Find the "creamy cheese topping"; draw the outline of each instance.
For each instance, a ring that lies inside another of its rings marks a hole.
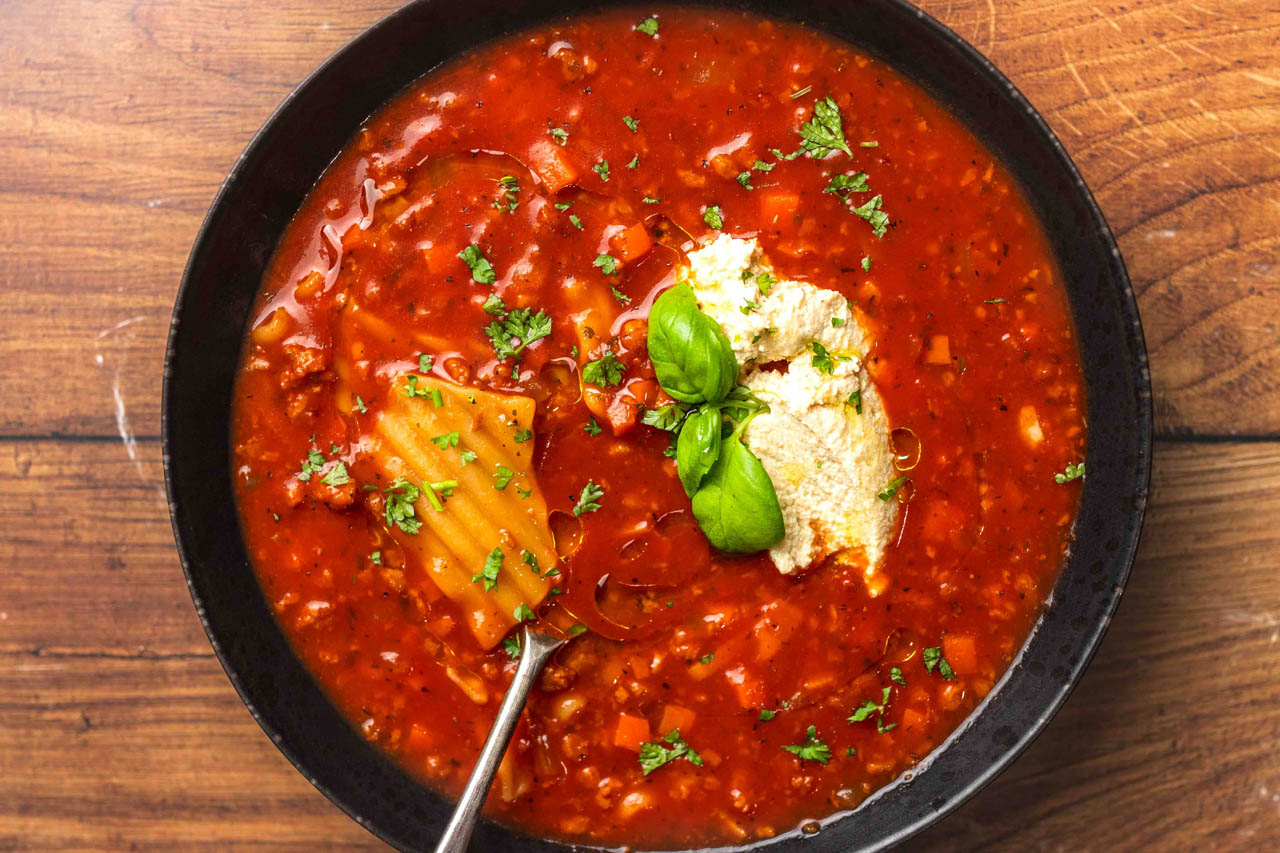
[[[740,362],[740,382],[756,392],[771,408],[750,422],[743,436],[772,479],[784,518],[785,538],[769,552],[778,570],[786,575],[831,555],[846,561],[864,564],[870,577],[876,570],[894,531],[899,502],[876,497],[895,476],[887,418],[863,361],[869,343],[851,307],[841,294],[798,281],[777,279],[756,241],[721,236],[689,256],[688,282],[694,288],[701,309],[721,324]],[[780,361],[786,361],[786,370],[759,369]],[[860,391],[861,415],[849,399]]]

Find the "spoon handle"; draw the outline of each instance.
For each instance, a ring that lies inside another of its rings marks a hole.
[[[436,848],[434,853],[464,853],[495,774],[524,707],[528,695],[538,675],[551,655],[565,641],[530,629],[527,623],[521,630],[521,656],[512,682],[505,696],[470,777],[451,818]]]

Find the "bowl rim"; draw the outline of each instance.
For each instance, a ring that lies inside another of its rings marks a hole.
[[[1039,736],[1073,691],[1096,652],[1114,614],[1137,554],[1150,486],[1153,410],[1149,363],[1136,297],[1114,236],[1093,195],[1056,134],[1016,86],[977,48],[931,15],[904,0],[868,0],[914,16],[926,36],[954,50],[1032,125],[1038,142],[1046,145],[1088,213],[1093,235],[1109,253],[1109,271],[1135,376],[1137,458],[1131,486],[1133,503],[1130,526],[1111,560],[1109,575],[1115,590],[1078,641],[1072,667],[1039,715],[1004,751],[935,808],[859,849],[878,850],[896,846],[955,811],[997,777]],[[272,111],[240,153],[213,198],[196,235],[176,293],[162,371],[161,420],[162,458],[168,508],[179,559],[200,623],[226,675],[250,714],[290,763],[333,804],[376,837],[398,849],[410,850],[358,811],[327,782],[312,775],[306,757],[293,749],[260,710],[256,696],[228,659],[224,645],[210,621],[192,569],[196,559],[183,535],[172,453],[175,440],[172,412],[178,337],[195,272],[206,261],[211,235],[216,229],[226,201],[257,158],[263,156],[265,143],[307,90],[360,45],[431,7],[438,0],[412,0],[361,30],[308,73]],[[1016,671],[1058,595],[1056,584],[1014,659],[977,708],[904,777],[909,778],[926,770],[987,708]],[[841,821],[905,782],[901,775],[852,810],[829,815],[822,823]],[[773,838],[714,849],[728,852],[778,846],[797,833],[793,830]],[[751,9],[755,14],[802,23],[837,40],[844,38],[802,18],[789,17],[787,8],[765,13]],[[743,8],[732,0],[702,0],[682,5],[728,10]],[[596,10],[635,5],[635,0],[598,3]],[[546,840],[555,849],[598,849],[581,845]],[[460,45],[456,55],[493,40],[488,38]],[[507,30],[516,33],[537,25],[525,22]],[[892,65],[894,70],[921,86],[906,69]],[[963,125],[987,144],[977,130],[962,120]],[[560,13],[572,15],[592,14],[579,9]],[[404,80],[402,90],[419,79]]]

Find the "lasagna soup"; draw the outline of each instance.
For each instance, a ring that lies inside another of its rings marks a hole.
[[[897,73],[851,47],[804,28],[743,13],[660,7],[574,18],[498,40],[431,72],[369,120],[318,182],[282,239],[263,283],[236,385],[232,467],[244,535],[266,596],[298,654],[358,733],[444,795],[460,792],[517,665],[521,622],[537,621],[571,637],[540,675],[486,805],[491,816],[536,835],[580,843],[660,848],[738,844],[795,831],[811,832],[919,764],[992,689],[1022,645],[1055,580],[1071,537],[1085,449],[1083,386],[1062,282],[1035,217],[1007,172],[963,125]]]

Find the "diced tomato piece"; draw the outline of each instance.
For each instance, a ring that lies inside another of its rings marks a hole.
[[[925,715],[913,708],[907,708],[903,713],[901,721],[901,728],[905,730],[918,730],[922,728],[927,719]]]
[[[977,673],[978,667],[974,638],[969,635],[945,634],[942,639],[943,655],[956,674],[964,675]]]
[[[794,192],[778,188],[762,191],[760,206],[760,213],[762,218],[766,223],[779,227],[789,226],[792,222],[795,211],[799,204],[799,196]]]
[[[528,165],[546,187],[549,193],[554,193],[566,186],[574,183],[580,174],[580,170],[568,157],[563,149],[550,140],[539,140],[530,148],[528,156]]]
[[[697,715],[695,711],[678,705],[670,704],[665,706],[659,725],[659,732],[665,735],[673,730],[678,730],[684,733],[693,725]]]
[[[610,237],[610,245],[619,261],[624,264],[639,259],[649,252],[652,246],[652,240],[643,223],[636,223]]]
[[[643,717],[624,714],[620,714],[615,730],[613,740],[614,745],[623,748],[638,752],[643,744],[651,740],[649,722]]]

